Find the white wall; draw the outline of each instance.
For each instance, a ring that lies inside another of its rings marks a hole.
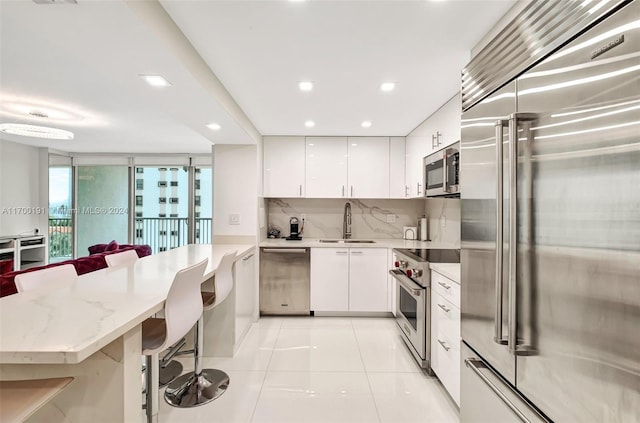
[[[258,192],[256,180],[257,176],[257,145],[214,145],[214,152],[213,177],[214,181],[213,196],[214,209],[213,218],[213,231],[215,239],[232,236],[250,236],[255,237],[250,241],[254,243],[257,232],[257,206]],[[230,220],[232,215],[239,215],[239,224],[231,224]]]
[[[31,233],[36,228],[42,233],[47,232],[48,222],[48,150],[11,142],[4,140],[0,140],[0,235],[11,235]],[[41,208],[40,213],[37,213],[37,207]]]

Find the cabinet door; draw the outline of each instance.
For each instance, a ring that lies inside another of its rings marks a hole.
[[[306,198],[342,198],[347,197],[347,164],[348,158],[347,141],[347,137],[306,137]]]
[[[389,158],[389,198],[405,198],[407,194],[405,180],[405,162],[406,158],[405,137],[390,137]]]
[[[348,191],[347,196],[351,198],[389,198],[389,137],[348,137]]]
[[[244,336],[248,331],[254,319],[257,309],[256,292],[255,253],[252,252],[235,262],[236,292],[235,298],[236,302],[235,321],[235,341],[234,345],[239,345]]]
[[[288,198],[297,197],[304,197],[305,193],[304,185],[305,183],[305,141],[304,137],[265,137],[263,145],[264,150],[263,155],[264,159],[263,163],[264,167],[264,197]]]
[[[439,135],[436,150],[442,149],[460,140],[461,136],[461,101],[459,93],[446,103],[434,116],[434,127]]]
[[[381,248],[350,248],[350,254],[349,277],[349,311],[383,312],[387,310],[387,249]]]
[[[349,261],[348,248],[312,248],[311,253],[310,286],[311,284],[310,298],[312,311],[338,311],[343,312],[349,310]]]
[[[419,134],[414,134],[406,137],[406,152],[405,173],[405,177],[407,189],[406,196],[410,198],[420,197],[424,195],[423,164],[423,159],[426,154],[426,145],[427,143],[426,136]]]

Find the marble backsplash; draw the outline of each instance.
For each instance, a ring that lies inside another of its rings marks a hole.
[[[457,245],[459,248],[461,236],[461,222],[460,199],[430,198],[426,200],[424,213],[428,219],[428,236],[431,241]]]
[[[425,211],[425,200],[420,200],[350,199],[352,214],[352,223],[351,228],[352,238],[359,239],[403,238],[403,226],[416,226],[418,217],[423,215]],[[275,226],[281,230],[281,237],[289,236],[289,219],[294,216],[300,219],[302,214],[306,214],[303,237],[335,239],[343,237],[343,216],[346,200],[340,199],[278,199],[270,198],[268,202],[268,227]],[[395,215],[395,222],[388,222],[388,215]]]

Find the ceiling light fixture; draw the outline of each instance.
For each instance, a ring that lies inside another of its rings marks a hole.
[[[209,129],[216,131],[220,130],[222,126],[216,123],[211,123],[206,125]]]
[[[299,89],[302,91],[311,91],[313,88],[313,82],[309,81],[303,81],[299,82]]]
[[[362,127],[364,128],[368,128],[372,126],[372,122],[370,121],[363,121],[361,124]]]
[[[5,124],[0,124],[0,132],[9,134],[32,137],[52,139],[71,140],[75,137],[72,132],[55,128],[41,126],[12,123],[7,123]]]
[[[395,83],[393,82],[385,82],[380,85],[380,89],[384,92],[389,92],[393,91],[395,87]]]
[[[166,87],[171,86],[171,83],[170,83],[163,77],[159,75],[138,75],[143,79],[150,85],[154,87]]]
[[[309,120],[305,122],[305,126],[308,128],[311,128],[315,126],[315,122],[310,120]]]

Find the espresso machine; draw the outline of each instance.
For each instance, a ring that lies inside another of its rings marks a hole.
[[[284,239],[289,240],[302,240],[302,239],[301,235],[303,230],[304,224],[304,220],[302,226],[300,226],[299,218],[295,217],[291,217],[290,220],[290,235]]]

